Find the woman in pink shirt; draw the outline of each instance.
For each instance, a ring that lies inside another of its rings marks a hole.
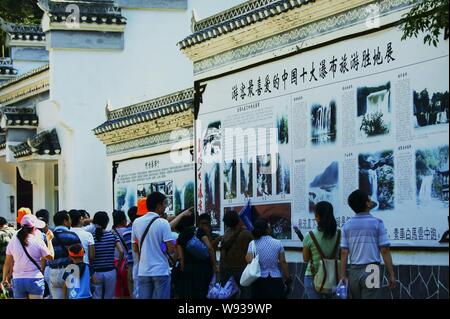
[[[45,222],[39,220],[33,215],[27,215],[22,218],[21,223],[22,227],[9,243],[7,247],[5,264],[3,271],[3,285],[10,286],[11,270],[13,279],[12,283],[14,298],[19,299],[42,299],[44,294],[45,285],[44,278],[40,265],[42,259],[53,260],[54,256],[54,252],[52,244],[53,234],[50,230],[46,233],[47,246],[36,228],[43,228],[46,226]]]

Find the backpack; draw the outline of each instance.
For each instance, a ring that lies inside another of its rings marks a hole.
[[[320,268],[316,270],[313,263],[313,259],[311,257],[311,271],[313,275],[314,281],[314,288],[318,293],[329,294],[333,293],[333,288],[337,285],[340,277],[341,265],[341,261],[336,258],[340,241],[341,233],[339,229],[338,231],[336,242],[331,256],[327,258],[323,252],[312,230],[309,232],[312,240],[318,251],[320,255],[319,267]]]
[[[209,252],[208,248],[204,242],[200,240],[197,236],[197,229],[191,239],[187,242],[186,246],[186,250],[192,255],[197,258],[201,260],[205,260],[209,259]]]

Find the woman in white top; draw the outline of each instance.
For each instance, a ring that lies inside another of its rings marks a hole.
[[[3,270],[3,284],[9,286],[10,284],[11,271],[13,279],[12,283],[14,296],[15,299],[43,299],[45,286],[44,277],[41,267],[41,259],[53,260],[54,256],[54,252],[52,244],[53,234],[50,230],[46,233],[47,246],[42,238],[40,233],[37,229],[46,227],[45,222],[38,220],[35,215],[28,214],[22,218],[21,223],[22,227],[11,240],[7,247],[5,264]]]
[[[258,254],[261,272],[261,277],[256,280],[251,286],[252,294],[252,299],[281,299],[286,297],[286,286],[290,285],[289,273],[283,246],[280,240],[276,240],[270,236],[271,232],[270,224],[264,219],[258,219],[254,224],[254,229],[252,233],[255,239],[254,241],[250,242],[246,258],[247,263],[251,263],[254,255]]]

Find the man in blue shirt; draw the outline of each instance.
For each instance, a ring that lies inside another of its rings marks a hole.
[[[356,215],[346,222],[342,229],[341,242],[342,279],[348,281],[352,298],[357,299],[373,299],[377,298],[381,281],[381,275],[379,268],[382,256],[389,275],[389,287],[393,290],[396,286],[396,279],[393,267],[392,259],[389,247],[390,243],[388,238],[387,231],[382,220],[376,218],[370,214],[370,210],[375,207],[374,203],[366,193],[360,190],[356,190],[348,197],[348,203]],[[349,262],[348,279],[347,278],[347,262]]]
[[[71,225],[71,220],[67,211],[61,211],[56,213],[53,219],[55,226],[53,233],[54,237],[52,241],[55,253],[54,260],[49,262],[50,288],[51,294],[53,299],[64,299],[63,290],[64,284],[63,275],[66,267],[72,263],[68,253],[68,248],[75,244],[82,244],[77,234],[68,230]]]

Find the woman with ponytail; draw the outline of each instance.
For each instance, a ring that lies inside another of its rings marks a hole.
[[[5,264],[3,270],[3,278],[2,282],[4,286],[10,286],[11,272],[12,270],[14,299],[42,299],[44,294],[45,285],[43,272],[40,265],[42,259],[53,260],[54,256],[54,252],[52,244],[53,234],[50,230],[46,233],[47,246],[37,230],[46,227],[45,222],[39,220],[33,215],[29,214],[22,217],[20,222],[21,228],[16,235],[14,235],[7,247]]]
[[[115,250],[119,251],[119,261],[121,261],[124,257],[123,249],[117,236],[110,231],[105,230],[109,223],[109,215],[105,212],[97,212],[94,216],[92,223],[96,226],[94,237],[95,243],[95,258],[92,264],[94,271],[95,284],[94,285],[94,299],[113,299],[115,294],[115,290],[117,278],[115,263]]]
[[[323,299],[332,297],[329,295],[317,292],[314,287],[314,276],[319,267],[321,257],[317,245],[318,244],[324,255],[328,258],[335,259],[339,255],[337,249],[340,243],[340,232],[337,228],[336,220],[334,216],[332,203],[323,201],[316,204],[315,209],[315,218],[318,226],[312,231],[305,235],[303,243],[303,256],[304,262],[308,264],[305,274],[304,282],[306,295],[308,299]],[[336,256],[331,256],[335,250]]]

